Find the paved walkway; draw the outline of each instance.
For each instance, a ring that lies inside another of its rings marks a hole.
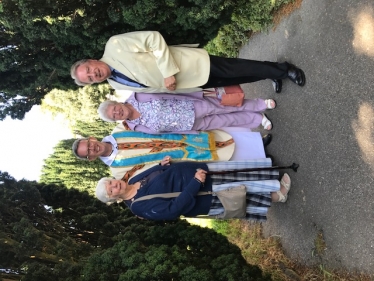
[[[276,30],[254,36],[249,43],[241,49],[240,57],[259,60],[280,61],[286,60],[300,66],[306,72],[307,84],[302,88],[285,80],[282,93],[278,95],[273,93],[270,81],[263,81],[245,85],[244,90],[252,97],[273,97],[278,101],[278,108],[268,114],[274,125],[272,132],[274,139],[268,150],[275,158],[277,164],[288,164],[295,162],[300,164],[299,173],[290,172],[293,182],[289,200],[286,204],[273,204],[265,228],[265,235],[279,235],[286,253],[291,257],[308,264],[325,264],[330,267],[370,273],[374,273],[374,89],[374,0],[304,0],[300,9],[282,21]],[[326,252],[321,259],[312,256],[314,241],[319,230],[323,231],[327,247]]]

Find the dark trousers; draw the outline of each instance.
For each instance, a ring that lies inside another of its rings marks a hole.
[[[235,58],[226,58],[210,55],[210,73],[208,81],[205,85],[201,86],[203,88],[208,88],[235,85],[254,82],[265,79],[284,79],[288,77],[288,62],[279,63],[264,61],[265,62],[258,61]]]

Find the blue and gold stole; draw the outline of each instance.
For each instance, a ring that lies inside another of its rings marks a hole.
[[[132,131],[123,131],[112,134],[118,144],[124,143],[141,142],[149,142],[149,141],[182,143],[183,146],[168,148],[164,148],[160,151],[150,152],[152,148],[143,148],[137,153],[137,148],[122,150],[119,149],[116,158],[110,166],[113,167],[130,167],[141,164],[158,163],[166,156],[170,156],[172,160],[206,161],[213,161],[218,159],[215,142],[214,135],[212,132],[200,132],[197,134],[159,134],[155,135]]]

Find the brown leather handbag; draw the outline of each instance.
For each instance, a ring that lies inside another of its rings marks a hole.
[[[238,107],[242,106],[245,96],[245,95],[240,85],[234,85],[232,86],[218,87],[213,90],[204,90],[204,95],[207,96],[212,96],[216,97],[221,100],[221,105],[228,106],[233,106]]]
[[[221,93],[221,105],[230,106],[234,106],[238,107],[242,106],[244,99],[245,95],[240,85],[233,85],[235,86],[230,86],[215,88],[217,93]]]

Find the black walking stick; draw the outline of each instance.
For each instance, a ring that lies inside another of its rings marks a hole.
[[[292,165],[288,166],[278,166],[266,167],[248,168],[234,170],[218,171],[208,171],[207,174],[225,174],[241,172],[248,172],[257,171],[270,170],[289,169],[291,169],[296,172],[300,164],[292,163]]]

